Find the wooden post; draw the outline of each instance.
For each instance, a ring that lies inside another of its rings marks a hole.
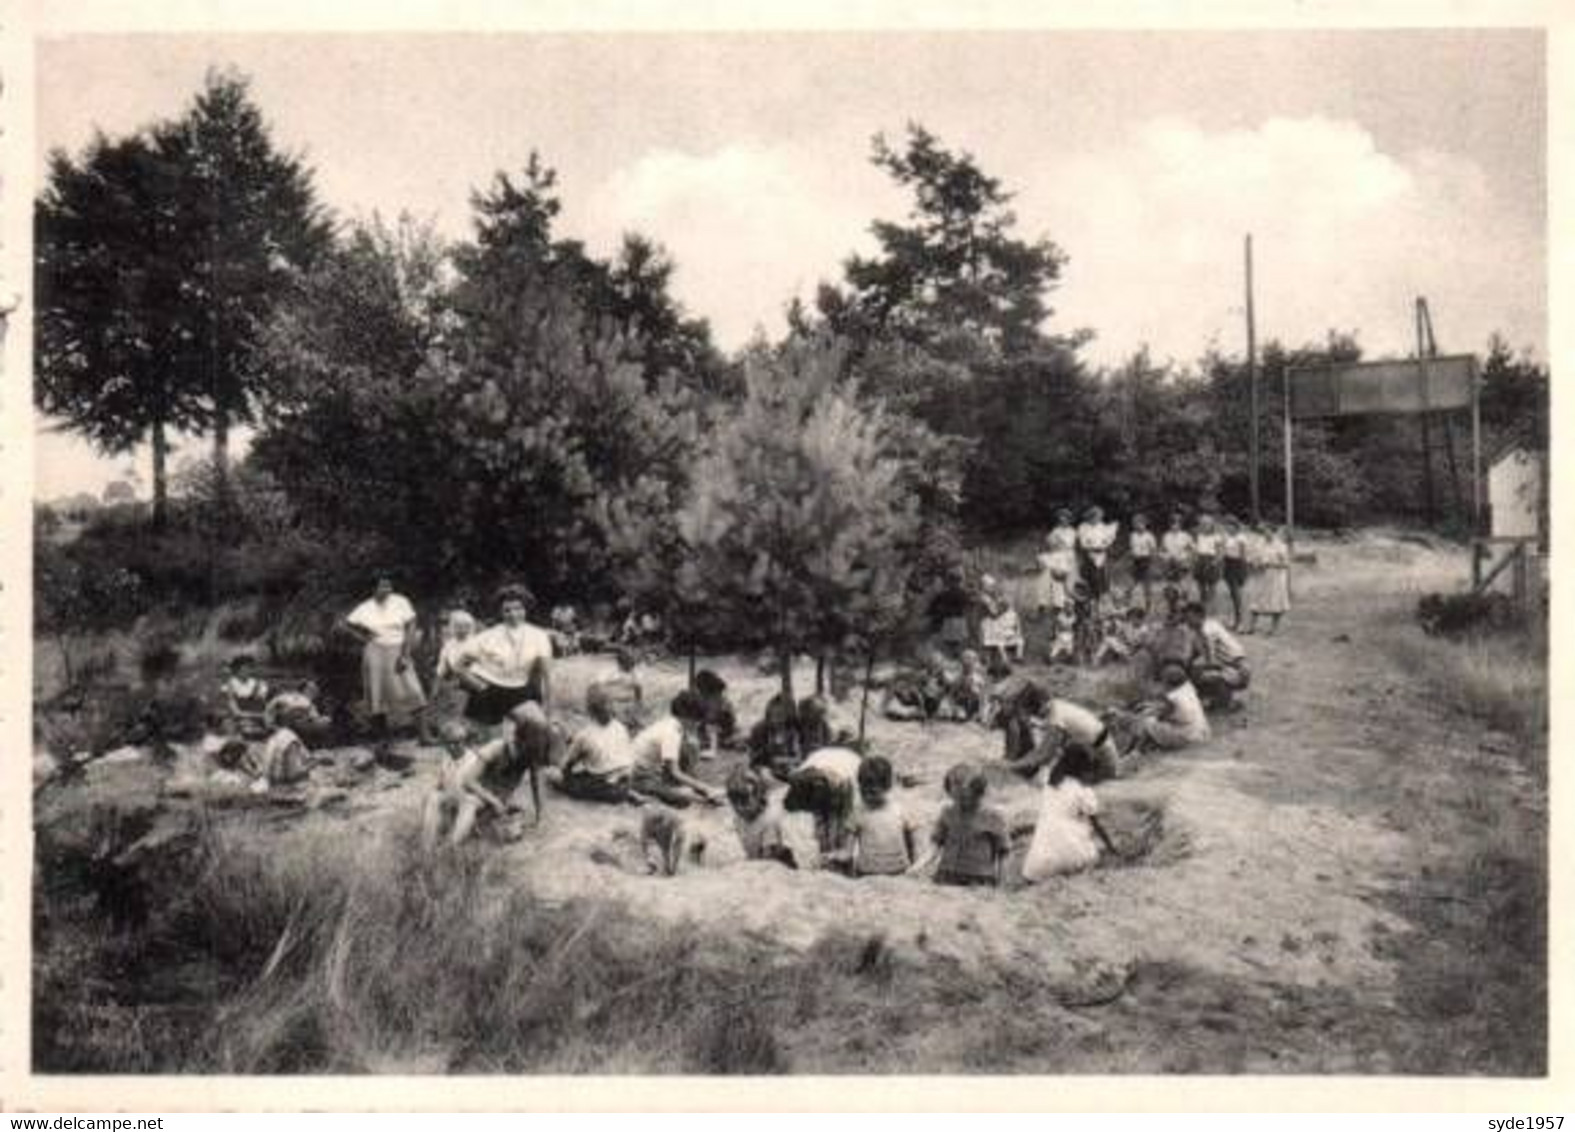
[[[1472,438],[1472,487],[1473,509],[1472,518],[1474,533],[1483,534],[1483,498],[1481,456],[1480,397],[1479,381],[1474,360],[1470,364]]]
[[[1249,458],[1250,509],[1254,523],[1261,521],[1260,484],[1259,401],[1259,387],[1255,335],[1252,236],[1248,234],[1245,240],[1245,266],[1247,355],[1250,397]]]
[[[1287,364],[1282,367],[1283,431],[1283,444],[1285,516],[1285,523],[1288,547],[1294,549],[1295,510],[1294,505],[1294,479],[1293,424],[1291,389],[1289,374],[1291,367]]]

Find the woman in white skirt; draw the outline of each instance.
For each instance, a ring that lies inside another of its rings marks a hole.
[[[363,644],[362,664],[365,700],[380,760],[389,761],[390,753],[387,748],[388,718],[392,713],[410,714],[418,711],[425,705],[425,697],[411,657],[416,635],[415,630],[416,613],[408,599],[395,592],[391,578],[381,574],[376,580],[373,596],[359,604],[345,618],[345,625]]]
[[[1250,589],[1252,620],[1245,633],[1256,632],[1260,616],[1270,618],[1268,635],[1277,632],[1281,618],[1290,608],[1289,572],[1290,568],[1290,552],[1282,529],[1266,523],[1260,528],[1261,534],[1252,557],[1255,572]]]

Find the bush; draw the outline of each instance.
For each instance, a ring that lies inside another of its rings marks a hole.
[[[1417,620],[1426,634],[1458,639],[1466,634],[1508,630],[1521,620],[1512,600],[1502,593],[1480,593],[1441,594],[1433,593],[1422,596],[1418,601]]]

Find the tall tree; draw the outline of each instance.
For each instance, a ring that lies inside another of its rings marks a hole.
[[[233,72],[209,72],[204,87],[182,118],[154,129],[155,145],[175,174],[179,230],[179,265],[185,275],[185,302],[175,314],[185,325],[184,348],[177,356],[183,385],[204,391],[204,421],[213,441],[215,471],[221,493],[226,489],[229,439],[233,426],[250,422],[269,393],[267,371],[258,364],[260,339],[278,304],[330,244],[332,227],[316,199],[309,169],[297,158],[277,150],[245,77]]]
[[[174,202],[174,171],[144,134],[112,141],[99,134],[76,161],[59,151],[51,154],[45,188],[36,208],[37,366],[35,397],[39,408],[108,453],[124,453],[150,440],[153,460],[153,521],[162,528],[167,514],[167,459],[170,430],[196,427],[204,420],[200,402],[173,361],[185,348],[181,310],[186,301],[177,259],[180,228]]]
[[[674,583],[683,600],[763,633],[777,655],[784,696],[792,700],[791,659],[795,653],[839,647],[849,638],[876,639],[902,620],[912,560],[922,528],[907,456],[913,439],[877,405],[863,403],[845,375],[845,344],[823,340],[791,340],[773,356],[756,358],[746,371],[744,398],[734,413],[721,423],[710,448],[695,469],[692,491],[676,519],[684,550]]]
[[[534,160],[521,179],[502,176],[475,198],[476,232],[448,255],[417,229],[358,229],[308,277],[299,296],[281,310],[270,335],[269,364],[279,374],[280,398],[255,446],[256,455],[314,523],[380,535],[427,584],[486,583],[521,571],[544,598],[591,598],[607,594],[612,560],[610,530],[629,519],[670,517],[688,471],[696,430],[692,389],[646,379],[644,339],[587,310],[586,288],[600,286],[605,267],[551,232],[557,207],[551,171]]]
[[[108,452],[124,452],[149,439],[153,447],[155,521],[162,525],[166,513],[168,432],[174,428],[211,431],[222,482],[230,428],[251,419],[267,377],[256,358],[258,339],[279,300],[330,241],[331,229],[315,201],[309,175],[299,162],[276,152],[242,77],[214,73],[185,116],[116,141],[97,136],[78,161],[55,152],[36,212],[39,343],[38,405]]]
[[[881,250],[875,257],[851,257],[845,264],[846,291],[822,287],[819,302],[821,312],[838,332],[859,337],[890,334],[942,348],[956,336],[983,341],[994,352],[1013,356],[1043,345],[1041,326],[1050,313],[1045,297],[1057,282],[1065,256],[1049,239],[1025,240],[1012,234],[1017,220],[999,180],[984,173],[970,154],[949,152],[936,136],[917,124],[909,124],[904,145],[895,148],[882,134],[874,138],[872,162],[913,193],[914,201],[906,222],[876,221],[871,228]]]

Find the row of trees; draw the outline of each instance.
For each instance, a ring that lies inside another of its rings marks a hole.
[[[1042,525],[1055,505],[1100,502],[1115,509],[1246,502],[1244,365],[1220,355],[1182,372],[1140,354],[1114,372],[1094,373],[1079,356],[1088,333],[1052,333],[1049,302],[1066,260],[1050,240],[1019,238],[1004,187],[917,125],[898,144],[878,136],[872,159],[913,194],[908,217],[875,224],[876,254],[851,258],[811,306],[793,306],[788,337],[726,358],[670,294],[672,263],[652,241],[633,234],[607,259],[555,231],[560,205],[554,172],[534,156],[518,177],[501,174],[472,198],[474,233],[452,247],[411,221],[332,224],[299,161],[277,151],[241,77],[216,74],[182,117],[116,141],[99,136],[78,158],[56,153],[38,210],[39,407],[114,452],[152,440],[156,526],[167,522],[166,437],[172,428],[207,432],[216,452],[202,489],[202,522],[230,534],[266,514],[272,544],[291,526],[348,565],[370,554],[396,560],[426,593],[523,573],[544,598],[624,595],[663,610],[693,641],[768,639],[784,650],[877,641],[901,631],[912,597],[955,556],[958,528],[1002,534]],[[1310,521],[1340,522],[1407,506],[1405,468],[1416,446],[1401,426],[1347,422],[1303,431],[1298,464]],[[1503,429],[1546,404],[1545,373],[1494,345],[1483,415]],[[225,451],[231,426],[253,423],[257,438],[234,488],[251,494],[235,508]],[[1267,349],[1265,368],[1357,353],[1348,339],[1306,350]],[[1280,408],[1271,389],[1262,425],[1272,431]]]

